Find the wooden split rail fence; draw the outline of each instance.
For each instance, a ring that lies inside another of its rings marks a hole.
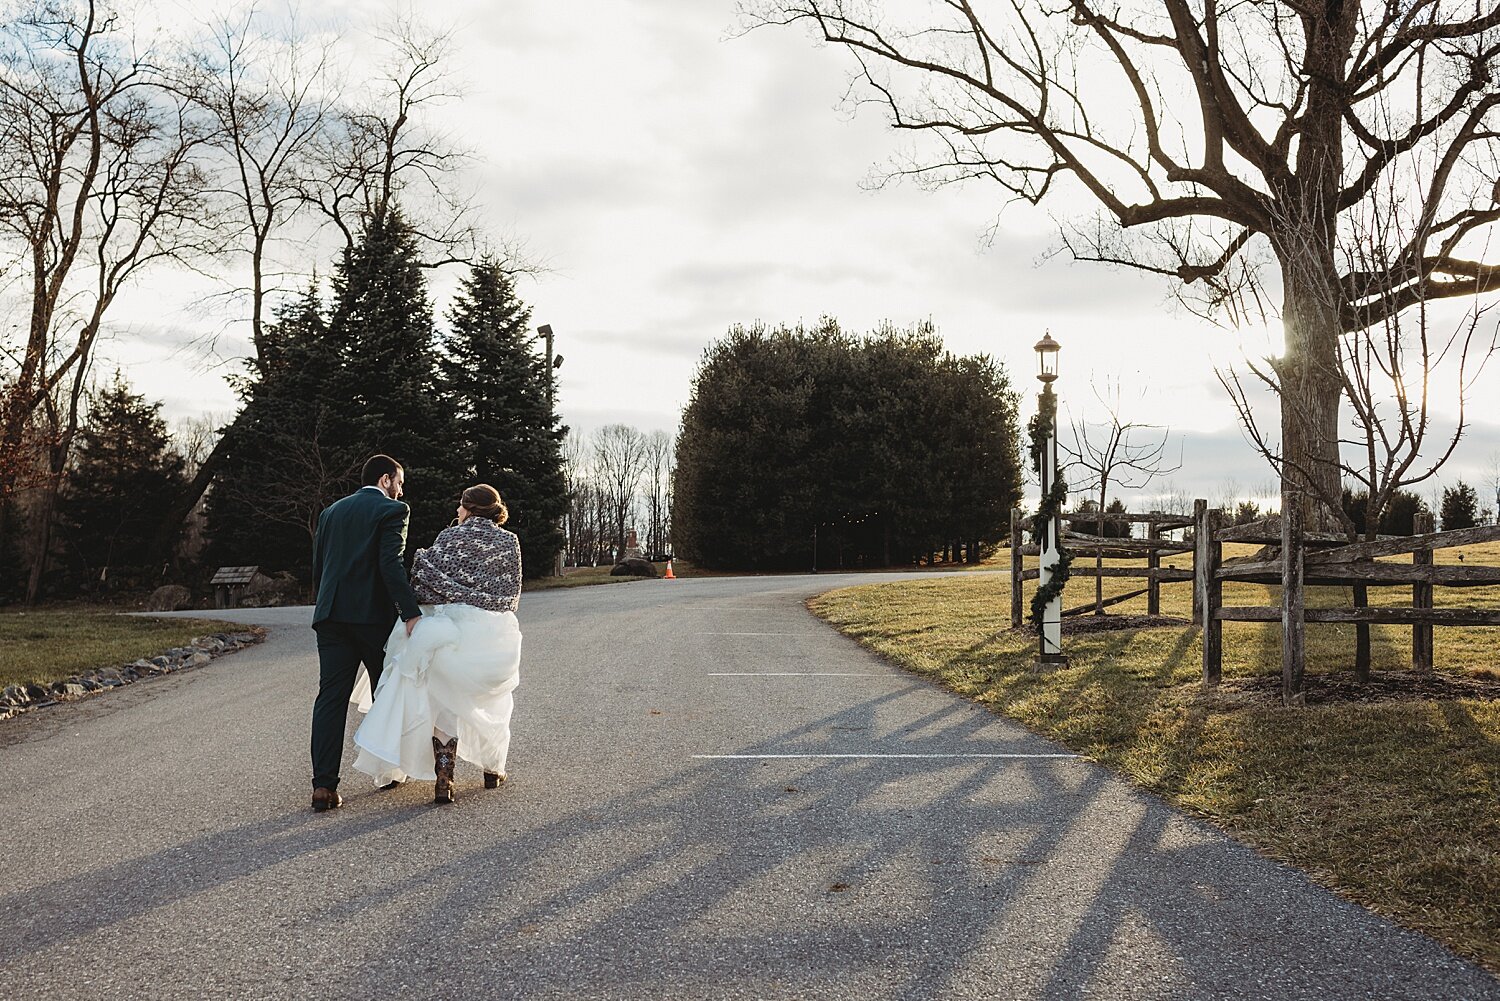
[[[1303,532],[1299,507],[1291,504],[1277,526],[1267,522],[1231,528],[1222,528],[1222,512],[1211,510],[1200,499],[1195,510],[1195,566],[1201,613],[1196,619],[1203,628],[1203,679],[1206,685],[1218,685],[1222,669],[1222,625],[1223,621],[1281,622],[1283,699],[1286,704],[1302,704],[1305,660],[1304,628],[1307,623],[1395,624],[1412,626],[1412,666],[1418,672],[1432,671],[1434,626],[1500,626],[1500,610],[1472,608],[1434,608],[1434,587],[1500,586],[1500,566],[1434,566],[1434,550],[1500,540],[1500,527],[1490,526],[1433,533],[1430,512],[1421,514],[1417,535],[1350,544],[1346,538]],[[1307,608],[1305,589],[1310,586],[1380,588],[1411,587],[1412,606]],[[1234,581],[1281,586],[1280,605],[1224,606],[1223,584]],[[1223,543],[1235,541],[1258,543],[1280,547],[1271,559],[1224,562]],[[1388,562],[1378,558],[1409,555],[1411,564]]]
[[[1070,572],[1073,577],[1095,577],[1095,600],[1062,611],[1065,617],[1092,612],[1103,612],[1103,608],[1145,595],[1150,615],[1160,615],[1160,585],[1164,583],[1193,581],[1195,573],[1190,569],[1162,567],[1162,557],[1193,553],[1193,544],[1164,538],[1165,533],[1192,526],[1193,518],[1159,513],[1137,514],[1116,513],[1063,516],[1064,523],[1146,524],[1146,539],[1114,538],[1064,529],[1062,544],[1076,554]],[[1013,509],[1011,519],[1011,619],[1013,628],[1019,628],[1023,620],[1021,582],[1039,579],[1039,568],[1023,569],[1022,557],[1039,555],[1036,544],[1025,544],[1023,536],[1029,517],[1019,509]],[[1105,577],[1142,579],[1147,583],[1142,588],[1105,599],[1101,590]],[[1104,560],[1145,560],[1145,566],[1102,566]],[[1096,561],[1092,567],[1082,565],[1076,555],[1093,555]]]
[[[1095,601],[1063,610],[1065,615],[1083,614],[1146,594],[1149,615],[1160,614],[1160,584],[1193,581],[1193,620],[1203,629],[1202,662],[1204,684],[1217,686],[1222,676],[1222,622],[1281,622],[1283,698],[1287,704],[1302,704],[1305,661],[1304,631],[1307,624],[1341,623],[1410,625],[1412,629],[1412,666],[1419,673],[1432,671],[1435,626],[1500,626],[1500,609],[1433,607],[1436,587],[1500,586],[1500,567],[1435,565],[1433,551],[1500,540],[1500,525],[1434,532],[1430,512],[1418,514],[1417,534],[1350,544],[1345,536],[1304,532],[1299,507],[1292,505],[1286,516],[1227,528],[1223,512],[1198,499],[1192,517],[1158,514],[1106,514],[1104,521],[1147,524],[1147,539],[1117,539],[1065,530],[1063,544],[1079,555],[1094,555],[1095,566],[1082,566],[1075,556],[1071,575],[1096,578]],[[1411,606],[1309,608],[1306,604],[1307,586],[1375,588],[1411,587]],[[1022,582],[1039,579],[1039,569],[1023,567],[1023,556],[1039,554],[1035,545],[1022,543],[1028,517],[1017,508],[1011,518],[1011,622],[1018,629],[1023,622]],[[1280,586],[1279,605],[1226,606],[1223,601],[1224,585],[1232,581]],[[1225,561],[1222,548],[1231,541],[1275,547],[1267,558]],[[1139,578],[1147,582],[1143,588],[1106,599],[1101,595],[1104,577]],[[1192,553],[1193,569],[1162,567],[1163,556]],[[1162,538],[1165,532],[1192,527],[1193,540],[1186,542]],[[1102,566],[1104,559],[1145,559],[1145,566]],[[1383,558],[1410,555],[1411,563],[1396,563]],[[1098,522],[1098,514],[1063,520]]]

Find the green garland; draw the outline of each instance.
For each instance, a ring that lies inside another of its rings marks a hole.
[[[1047,444],[1056,432],[1056,398],[1048,385],[1040,395],[1038,412],[1029,422],[1031,460],[1040,480],[1044,464],[1049,459]],[[1050,580],[1040,585],[1032,598],[1030,620],[1041,634],[1046,607],[1055,599],[1060,597],[1069,578],[1073,553],[1064,547],[1060,537],[1056,542],[1057,562],[1053,565]],[[1045,547],[1049,527],[1058,523],[1067,495],[1067,483],[1059,476],[1046,494],[1042,496],[1036,513],[1031,520],[1032,537],[1040,550]]]

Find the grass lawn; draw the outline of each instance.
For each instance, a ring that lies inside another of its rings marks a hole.
[[[1280,675],[1279,624],[1224,623],[1224,686],[1212,695],[1201,690],[1200,630],[1176,627],[1064,635],[1070,668],[1046,674],[1030,673],[1035,634],[1009,630],[1009,577],[992,575],[869,585],[830,592],[808,603],[814,612],[891,660],[1085,754],[1191,813],[1207,818],[1266,854],[1298,866],[1322,883],[1444,943],[1500,974],[1500,707],[1492,680],[1500,677],[1500,629],[1437,628],[1435,647],[1439,673],[1451,678],[1491,679],[1489,695],[1373,701],[1317,701],[1318,683],[1350,674],[1354,627],[1311,624],[1308,634],[1309,707],[1281,709],[1275,687],[1246,684],[1251,677]],[[1376,671],[1408,670],[1411,627],[1375,626],[1372,645]],[[1437,607],[1500,607],[1500,588],[1437,589]],[[1500,544],[1437,552],[1438,563],[1500,564]],[[1240,584],[1226,587],[1225,604],[1276,604],[1277,588]],[[1191,584],[1163,585],[1162,613],[1190,617]],[[1371,605],[1410,604],[1410,589],[1371,589]],[[1093,596],[1093,579],[1074,577],[1063,604],[1082,604]],[[1315,597],[1320,605],[1349,604],[1345,589],[1327,588]],[[1106,579],[1105,595],[1135,589],[1133,579]],[[1145,612],[1144,596],[1109,609],[1124,614]]]
[[[209,633],[241,630],[243,626],[203,620],[142,618],[106,611],[79,609],[0,613],[0,687],[29,683],[45,684],[70,677],[88,669],[119,665],[187,644],[195,637]]]
[[[564,576],[541,578],[524,582],[522,592],[584,586],[624,583],[651,578],[625,576],[615,577],[610,576],[613,565],[606,564],[601,566],[568,568]],[[735,576],[737,574],[725,574],[696,568],[686,561],[679,559],[674,561],[673,570],[675,576],[680,578],[699,577]],[[660,576],[666,574],[667,562],[653,562]]]
[[[614,565],[599,565],[601,566],[568,568],[563,577],[545,577],[523,582],[522,594],[531,591],[598,585],[627,583],[632,581],[650,579],[630,576],[610,576]],[[666,562],[653,564],[661,574],[665,574]],[[680,573],[674,566],[674,573]]]

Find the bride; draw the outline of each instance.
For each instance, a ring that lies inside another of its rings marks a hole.
[[[518,537],[499,526],[507,520],[508,511],[496,488],[482,483],[463,491],[456,524],[442,531],[431,547],[415,552],[411,583],[424,613],[409,638],[400,622],[393,630],[386,646],[385,666],[371,702],[367,678],[362,675],[353,699],[367,715],[354,737],[359,752],[353,767],[373,776],[384,787],[412,779],[434,779],[434,802],[452,802],[456,756],[482,767],[486,789],[505,781],[514,689],[517,685],[522,636],[515,614],[521,587],[521,557]]]

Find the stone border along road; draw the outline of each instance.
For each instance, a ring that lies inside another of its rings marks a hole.
[[[214,612],[270,627],[268,641],[213,668],[163,677],[0,726],[0,811],[11,851],[0,887],[0,984],[9,998],[130,998],[921,999],[1500,999],[1500,982],[1431,941],[1340,898],[1013,723],[893,668],[809,615],[803,600],[833,586],[896,579],[890,575],[665,580],[535,593],[521,601],[525,644],[509,785],[485,792],[476,769],[461,764],[457,804],[436,808],[426,782],[383,793],[346,774],[344,809],[317,815],[307,810],[307,725],[317,674],[307,608]]]
[[[203,666],[217,658],[260,642],[264,639],[264,631],[256,629],[237,633],[216,633],[195,637],[188,646],[169,649],[160,654],[116,666],[96,668],[47,685],[34,683],[9,685],[0,691],[0,721],[30,710],[50,707],[60,703],[106,691],[147,678]]]

